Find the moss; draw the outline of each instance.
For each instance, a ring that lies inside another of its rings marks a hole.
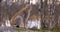
[[[33,28],[29,28],[29,30],[35,30],[39,31],[40,29]]]
[[[60,27],[55,27],[53,30],[53,32],[60,32]]]
[[[34,28],[29,28],[29,30],[41,32],[49,32],[49,30],[38,29]],[[60,32],[60,28],[56,27],[52,29],[51,32]],[[24,31],[24,32],[27,31],[19,28],[16,28],[16,30],[20,32],[21,30],[21,32]]]

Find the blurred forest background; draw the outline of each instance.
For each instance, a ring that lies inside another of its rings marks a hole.
[[[36,30],[34,29],[41,30],[39,29],[47,30],[60,30],[59,27],[60,29],[60,0],[0,0],[0,26],[3,27],[15,27],[25,29],[29,29]],[[59,32],[60,31],[58,31],[58,32]]]

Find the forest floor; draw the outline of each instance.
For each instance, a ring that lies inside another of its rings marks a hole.
[[[47,30],[39,29],[40,30],[34,29],[35,30],[31,29],[33,30],[29,29],[25,30],[17,28],[16,30],[19,32],[60,32],[60,28],[55,28],[51,30]]]

